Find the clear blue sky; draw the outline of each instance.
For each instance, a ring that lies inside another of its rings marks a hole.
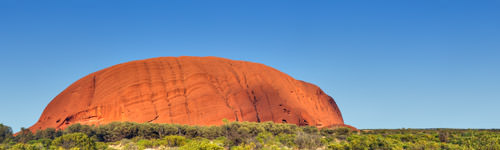
[[[456,0],[380,1],[288,1],[185,1],[128,1],[123,0],[89,1],[74,0],[54,1],[34,1],[2,0],[0,5],[0,123],[11,126],[16,132],[21,127],[28,127],[35,123],[45,107],[56,95],[76,80],[88,74],[113,65],[133,60],[164,56],[215,56],[263,63],[282,71],[298,79],[316,84],[335,99],[343,114],[346,123],[361,128],[500,128],[500,21],[500,1],[460,1]]]

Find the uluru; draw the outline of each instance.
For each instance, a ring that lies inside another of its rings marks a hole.
[[[116,65],[90,74],[73,83],[58,95],[47,105],[38,121],[29,129],[33,131],[49,128],[62,129],[72,124],[100,125],[117,121],[184,124],[193,125],[218,125],[223,124],[222,120],[260,122],[271,121],[279,123],[287,123],[320,127],[344,125],[342,115],[334,99],[313,84],[297,80],[286,74],[268,66],[262,64],[244,61],[239,61],[216,57],[162,57],[128,62]]]

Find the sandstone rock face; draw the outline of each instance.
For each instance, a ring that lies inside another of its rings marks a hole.
[[[295,79],[277,70],[262,64],[214,57],[162,57],[124,63],[110,67],[88,75],[75,82],[52,100],[45,109],[37,123],[29,128],[33,131],[48,128],[61,129],[75,123],[98,125],[118,121],[188,124],[193,125],[221,125],[224,118],[232,121],[250,121],[255,122],[272,121],[280,123],[284,122],[302,125],[312,125],[321,127],[344,124],[341,114],[334,100],[315,85]]]

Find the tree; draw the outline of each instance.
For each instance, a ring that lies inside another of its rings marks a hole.
[[[202,137],[209,139],[214,139],[218,137],[223,136],[223,135],[221,130],[222,129],[217,126],[212,126],[208,127],[201,127],[199,130],[199,135]]]
[[[155,130],[155,126],[151,123],[143,123],[138,125],[138,129],[137,136],[148,139],[159,138],[159,134],[157,130]]]
[[[48,128],[44,130],[38,130],[35,134],[35,138],[38,139],[53,139],[62,135],[62,132],[60,131],[55,130],[57,129],[52,128]]]
[[[93,126],[85,125],[79,124],[81,123],[75,123],[77,124],[73,124],[67,127],[64,131],[67,133],[75,133],[80,132],[85,134],[89,136],[91,136],[95,135],[95,131]]]
[[[19,133],[16,137],[17,141],[20,142],[25,143],[31,140],[34,140],[35,138],[35,137],[31,131],[30,130],[23,127],[22,127],[20,132]]]
[[[3,125],[4,124],[0,124],[0,143],[3,143],[4,141],[8,141],[8,139],[12,139],[13,136],[11,135],[13,134],[12,131],[11,127]]]

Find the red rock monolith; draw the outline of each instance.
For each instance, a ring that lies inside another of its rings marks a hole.
[[[339,125],[344,125],[342,115],[334,100],[315,85],[295,79],[275,69],[262,64],[214,57],[160,57],[123,63],[90,74],[82,78],[71,85],[53,99],[44,110],[39,120],[30,129],[34,131],[47,128],[62,129],[74,123],[99,125],[117,121],[188,124],[193,125],[221,125],[224,118],[233,121],[245,121],[258,122],[271,121],[279,123],[285,122],[300,125],[310,125],[320,127]]]

